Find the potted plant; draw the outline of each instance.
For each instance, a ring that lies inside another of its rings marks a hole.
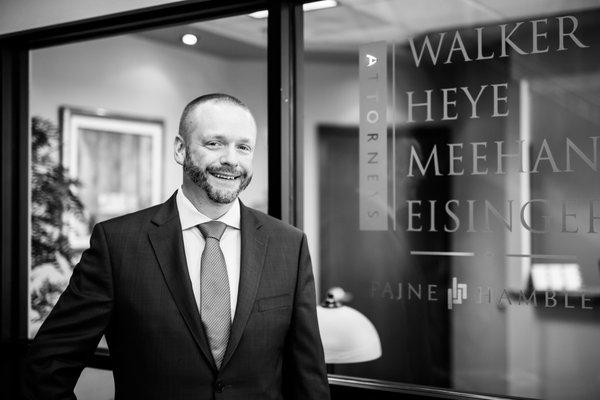
[[[74,266],[73,259],[75,255],[68,241],[69,220],[83,220],[83,205],[76,193],[78,181],[70,177],[60,160],[60,138],[56,126],[49,121],[40,117],[32,117],[31,134],[31,247],[30,302],[30,334],[34,335],[66,287]]]

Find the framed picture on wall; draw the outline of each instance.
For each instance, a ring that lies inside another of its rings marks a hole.
[[[62,140],[62,164],[69,172],[70,176],[80,182],[77,191],[84,208],[84,218],[64,224],[69,228],[69,242],[74,250],[82,250],[88,247],[92,228],[96,223],[156,204],[161,201],[162,173],[162,142],[164,134],[164,122],[159,119],[144,118],[99,110],[90,111],[72,107],[60,107],[60,117]]]

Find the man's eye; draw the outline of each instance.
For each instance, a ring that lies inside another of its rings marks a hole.
[[[248,145],[241,145],[237,147],[239,148],[239,149],[243,151],[247,151],[248,152],[252,150],[252,147]]]
[[[206,145],[208,147],[212,147],[212,148],[220,146],[220,143],[216,141],[209,141],[211,142],[207,142]]]

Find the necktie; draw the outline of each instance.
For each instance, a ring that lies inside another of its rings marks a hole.
[[[220,239],[226,228],[226,224],[215,220],[198,225],[200,230],[206,241],[201,258],[201,293],[200,297],[201,307],[201,317],[209,342],[213,357],[218,368],[220,368],[225,350],[228,344],[231,321],[230,294],[228,276],[224,257],[219,244]]]

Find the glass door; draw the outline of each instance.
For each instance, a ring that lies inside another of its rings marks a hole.
[[[598,176],[598,129],[600,125],[599,27],[600,5],[599,1],[501,2],[482,0],[373,1],[348,0],[326,9],[306,13],[304,27],[305,54],[304,223],[320,280],[321,300],[328,292],[369,319],[377,335],[365,336],[351,347],[344,363],[330,351],[346,343],[353,329],[351,325],[325,349],[335,374],[398,387],[408,384],[464,392],[543,399],[594,399],[600,389],[598,341],[600,337],[600,276],[598,266],[600,215]],[[369,339],[377,349],[368,359],[349,356]]]

